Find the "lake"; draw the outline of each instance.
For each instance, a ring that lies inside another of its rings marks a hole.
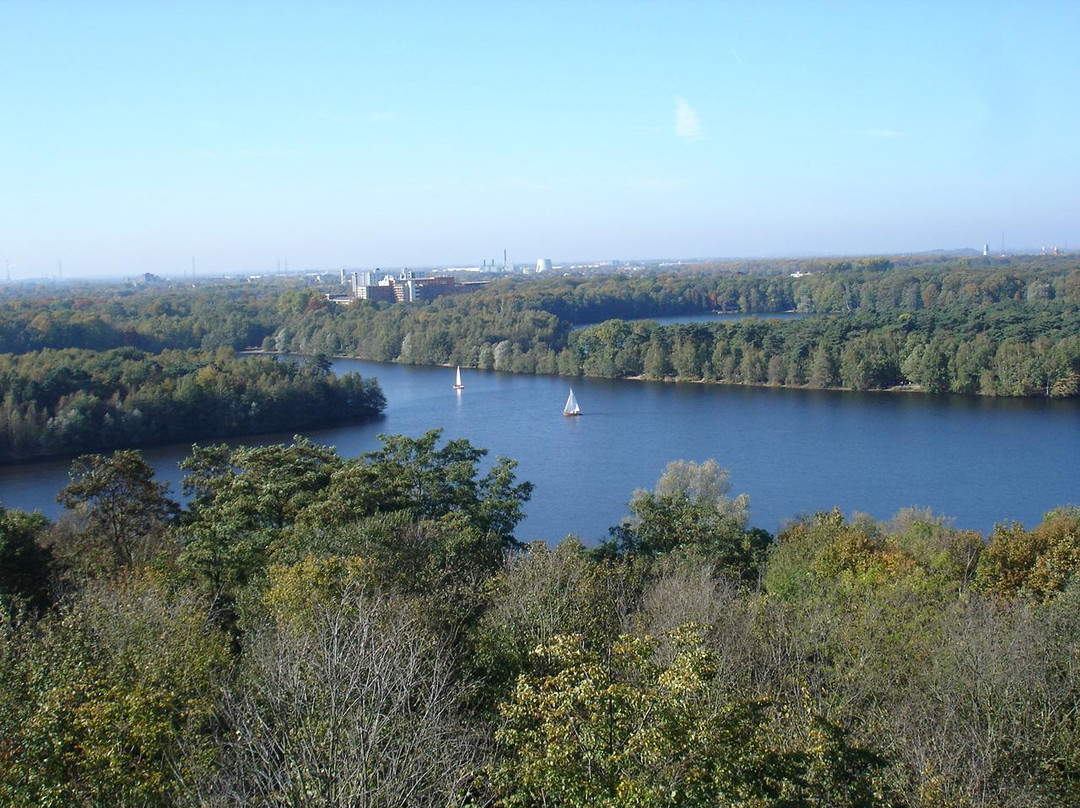
[[[519,461],[518,476],[536,484],[517,538],[556,541],[571,532],[594,544],[627,513],[626,504],[636,487],[652,488],[668,461],[713,459],[730,470],[733,492],[751,496],[751,523],[773,532],[792,516],[839,506],[847,515],[859,510],[885,520],[905,506],[920,505],[954,518],[956,526],[988,532],[996,522],[1011,519],[1032,527],[1053,506],[1080,502],[1080,402],[924,396],[917,394],[814,391],[539,376],[463,370],[464,391],[453,391],[454,370],[337,359],[334,369],[378,377],[388,400],[385,416],[371,422],[306,433],[351,458],[379,446],[378,433],[401,433],[414,436],[442,426],[445,438],[467,438],[478,446]],[[55,492],[67,482],[68,460],[0,468],[0,505],[58,516]],[[176,493],[179,489],[178,463],[190,447],[149,448],[143,452]],[[584,414],[576,419],[560,414],[572,384]],[[289,439],[288,435],[234,440],[230,443],[265,443]]]
[[[630,323],[650,321],[662,326],[681,324],[714,323],[732,323],[747,319],[774,320],[801,319],[815,315],[791,311],[771,313],[716,313],[707,311],[690,314],[640,318],[623,320]],[[574,325],[571,330],[578,330],[600,324],[600,322]]]

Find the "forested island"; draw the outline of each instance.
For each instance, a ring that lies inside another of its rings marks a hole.
[[[1002,523],[988,536],[953,528],[945,517],[910,509],[883,523],[827,510],[794,519],[775,536],[747,524],[748,499],[732,495],[728,474],[714,462],[672,462],[652,490],[630,493],[627,519],[597,548],[573,539],[522,547],[513,536],[533,487],[517,480],[513,460],[484,461],[484,450],[434,431],[420,437],[383,436],[381,448],[353,460],[304,439],[262,447],[198,445],[185,462],[182,508],[136,450],[79,457],[59,498],[68,510],[54,525],[38,515],[0,509],[0,796],[4,805],[277,806],[756,806],[1054,807],[1080,803],[1080,510],[1053,510],[1034,528]]]
[[[343,307],[326,299],[337,286],[286,279],[177,286],[112,287],[99,285],[5,289],[0,301],[0,460],[136,446],[183,436],[202,438],[303,429],[376,412],[383,406],[374,386],[325,374],[325,361],[283,366],[233,357],[244,350],[534,373],[796,387],[1065,398],[1080,396],[1080,261],[1070,256],[1033,256],[1002,259],[862,259],[855,261],[747,262],[682,268],[678,271],[496,279],[480,292],[409,304],[357,300]],[[711,312],[760,314],[751,320],[661,326],[646,318]],[[780,311],[806,314],[798,319],[768,319]]]

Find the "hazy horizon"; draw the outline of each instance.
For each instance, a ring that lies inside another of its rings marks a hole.
[[[1080,27],[1080,4],[975,2],[880,4],[774,2],[763,4],[589,2],[406,4],[203,2],[0,2],[0,264],[15,280],[48,277],[130,276],[141,273],[206,275],[310,268],[472,266],[507,256],[514,263],[704,257],[765,258],[908,254],[957,249],[1024,251],[1080,244],[1075,94],[1080,62],[1073,40]]]
[[[62,266],[35,276],[19,276],[13,270],[11,282],[130,281],[148,273],[172,281],[188,278],[206,280],[225,277],[294,277],[299,275],[362,271],[373,271],[390,274],[403,270],[459,272],[479,271],[497,275],[505,270],[500,264],[491,264],[495,257],[487,259],[487,267],[442,261],[426,264],[373,266],[347,262],[334,266],[297,266],[291,263],[266,267],[241,266],[210,271],[183,265],[175,271],[140,269],[125,273],[112,271],[69,274]],[[981,258],[981,244],[978,249],[973,247],[940,248],[899,253],[814,253],[726,256],[581,257],[564,259],[552,259],[554,270],[614,267],[616,263],[623,268],[638,266],[651,267],[681,264],[688,267],[703,264],[734,264],[775,261],[779,262],[854,261],[869,258],[907,259],[930,258],[970,252]],[[1006,258],[1053,254],[1036,247],[1008,249],[1004,254],[991,246],[989,258]],[[530,260],[510,261],[507,266],[512,272],[528,272],[537,262]],[[1078,249],[1059,247],[1059,256],[1077,255]]]

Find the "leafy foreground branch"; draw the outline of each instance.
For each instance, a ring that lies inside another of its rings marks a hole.
[[[805,711],[777,710],[766,701],[727,700],[714,684],[718,669],[716,656],[704,642],[705,627],[690,624],[670,633],[662,656],[659,642],[648,636],[621,635],[602,655],[587,649],[580,635],[558,635],[536,651],[543,674],[520,676],[510,701],[499,708],[504,721],[495,736],[505,751],[493,775],[507,806],[558,805],[572,806],[679,805],[815,805],[852,806],[885,804],[887,787],[880,777],[885,761],[850,744],[843,730]]]
[[[38,516],[0,510],[0,803],[15,806],[567,806],[735,806],[758,808],[813,806],[1056,806],[1080,804],[1080,509],[1058,509],[1036,526],[1000,525],[990,537],[953,528],[940,516],[909,509],[885,524],[826,511],[795,521],[774,537],[748,526],[746,498],[732,497],[727,473],[715,463],[672,463],[653,490],[633,493],[629,517],[602,547],[587,549],[574,539],[522,547],[512,536],[531,491],[505,458],[485,466],[484,450],[433,432],[419,438],[385,437],[381,448],[353,461],[306,440],[266,447],[197,446],[185,464],[186,508],[171,501],[136,451],[80,458],[62,498],[70,512],[54,526]]]

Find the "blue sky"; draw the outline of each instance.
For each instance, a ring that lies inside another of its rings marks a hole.
[[[633,2],[229,2],[0,0],[0,271],[10,261],[13,277],[93,274],[184,273],[194,260],[199,273],[312,268],[475,264],[508,253],[513,261],[875,253],[978,246],[1080,245],[1080,2]]]

